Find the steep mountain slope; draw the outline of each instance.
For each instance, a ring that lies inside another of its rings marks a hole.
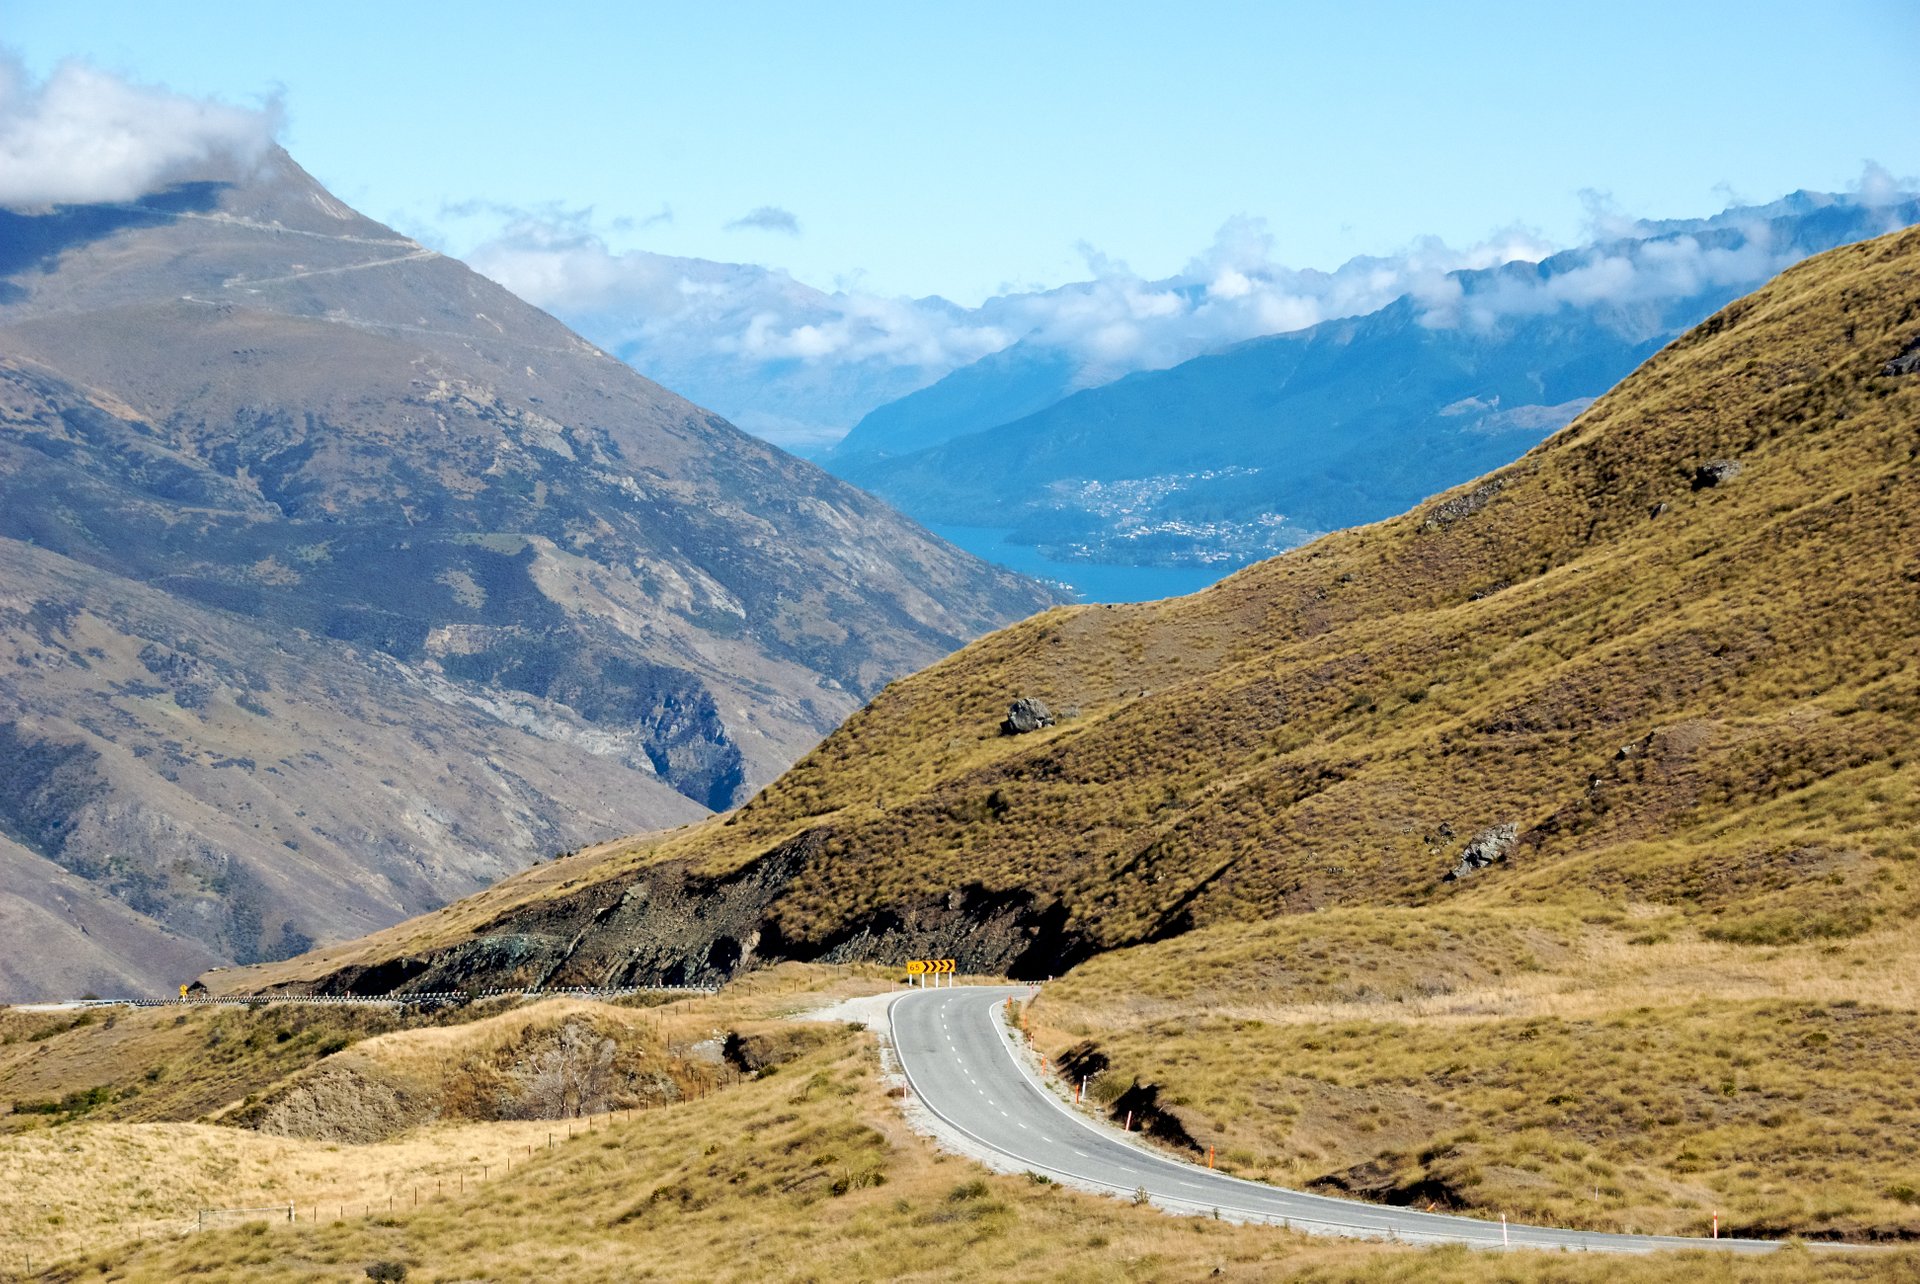
[[[1763,937],[1781,917],[1854,933],[1917,908],[1903,864],[1918,856],[1920,683],[1912,622],[1919,617],[1920,231],[1822,254],[1716,315],[1650,361],[1567,428],[1514,464],[1395,520],[1330,536],[1189,598],[1125,608],[1061,608],[1003,631],[886,690],[778,781],[723,822],[585,852],[361,943],[220,979],[220,985],[382,989],[490,979],[553,983],[719,975],[767,958],[957,956],[964,968],[1043,976],[1111,947],[1328,907],[1575,901],[1663,905],[1692,927]],[[1010,699],[1044,698],[1062,721],[1028,735],[1000,734]]]
[[[911,454],[990,427],[1026,418],[1064,399],[1073,390],[1080,363],[1071,354],[1029,342],[1016,343],[949,374],[936,383],[881,406],[862,417],[825,457],[836,470],[852,476],[852,471],[889,456]]]
[[[12,661],[0,676],[0,830],[8,884],[42,878],[28,853],[89,882],[146,921],[152,950],[90,943],[102,983],[170,984],[188,959],[276,957],[422,911],[553,852],[615,833],[691,821],[768,781],[880,684],[1048,601],[1042,590],[944,546],[878,503],[655,386],[475,273],[353,213],[279,153],[258,173],[215,174],[137,203],[0,214],[0,648]],[[8,962],[16,994],[86,970],[83,958],[46,962],[30,932]]]
[[[1561,426],[1670,339],[1795,259],[1920,220],[1920,201],[1877,206],[1803,193],[1770,206],[1691,223],[1648,227],[1640,238],[1604,242],[1543,260],[1455,274],[1373,313],[1260,340],[1078,393],[1025,414],[1033,357],[970,368],[870,415],[831,458],[833,468],[926,521],[1013,529],[1013,542],[1038,546],[1055,558],[1139,565],[1212,564],[1228,570],[1330,530],[1380,519],[1510,460]],[[969,431],[958,423],[973,411],[1016,407],[1025,417],[978,417]]]

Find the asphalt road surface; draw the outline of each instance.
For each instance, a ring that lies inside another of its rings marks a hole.
[[[890,1007],[894,1046],[913,1089],[930,1110],[955,1131],[1039,1174],[1132,1196],[1143,1188],[1152,1202],[1168,1210],[1287,1225],[1304,1231],[1426,1243],[1455,1242],[1490,1248],[1628,1252],[1708,1247],[1732,1252],[1768,1252],[1780,1247],[1776,1241],[1625,1235],[1493,1222],[1302,1193],[1235,1178],[1154,1152],[1112,1129],[1089,1121],[1041,1085],[1016,1053],[1003,1019],[1007,998],[1030,996],[1028,987],[994,986],[918,990],[900,997]]]

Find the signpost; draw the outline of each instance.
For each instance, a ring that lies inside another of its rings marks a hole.
[[[956,960],[949,958],[944,959],[921,959],[909,960],[906,964],[906,970],[913,984],[926,985],[926,978],[930,976],[934,978],[932,983],[936,986],[940,985],[939,977],[944,976],[951,977],[956,971]]]

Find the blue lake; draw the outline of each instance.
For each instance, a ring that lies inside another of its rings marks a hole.
[[[1215,583],[1236,568],[1136,567],[1050,560],[1034,547],[1006,542],[1007,529],[927,524],[927,530],[985,560],[1033,577],[1069,584],[1081,601],[1100,603],[1138,602],[1188,594]]]

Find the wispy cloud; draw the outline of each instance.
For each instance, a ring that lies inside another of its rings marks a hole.
[[[797,215],[782,208],[770,205],[757,207],[739,218],[725,224],[726,231],[751,230],[776,232],[797,236],[801,230]]]
[[[23,207],[133,199],[222,160],[244,166],[254,164],[272,144],[281,122],[278,104],[251,110],[189,97],[161,87],[134,84],[77,61],[62,64],[43,82],[35,83],[18,59],[0,50],[0,205]]]
[[[1762,281],[1807,252],[1806,246],[1774,242],[1764,209],[1682,224],[1652,224],[1623,215],[1603,193],[1585,194],[1594,246],[1570,255],[1525,227],[1510,227],[1462,249],[1424,238],[1389,255],[1354,259],[1330,271],[1290,268],[1279,262],[1273,235],[1262,219],[1228,219],[1208,246],[1171,277],[1150,280],[1092,246],[1081,246],[1087,279],[1056,288],[1010,292],[967,309],[938,298],[906,299],[864,290],[853,277],[838,291],[819,291],[773,269],[612,249],[588,210],[516,211],[468,257],[477,268],[568,321],[653,376],[746,423],[758,416],[814,438],[831,437],[876,405],[1019,341],[1065,355],[1078,369],[1077,386],[1092,386],[1134,371],[1165,367],[1243,340],[1371,312],[1405,295],[1428,327],[1487,326],[1560,308],[1611,305],[1626,309]],[[1916,186],[1870,166],[1846,202],[1878,209]]]

